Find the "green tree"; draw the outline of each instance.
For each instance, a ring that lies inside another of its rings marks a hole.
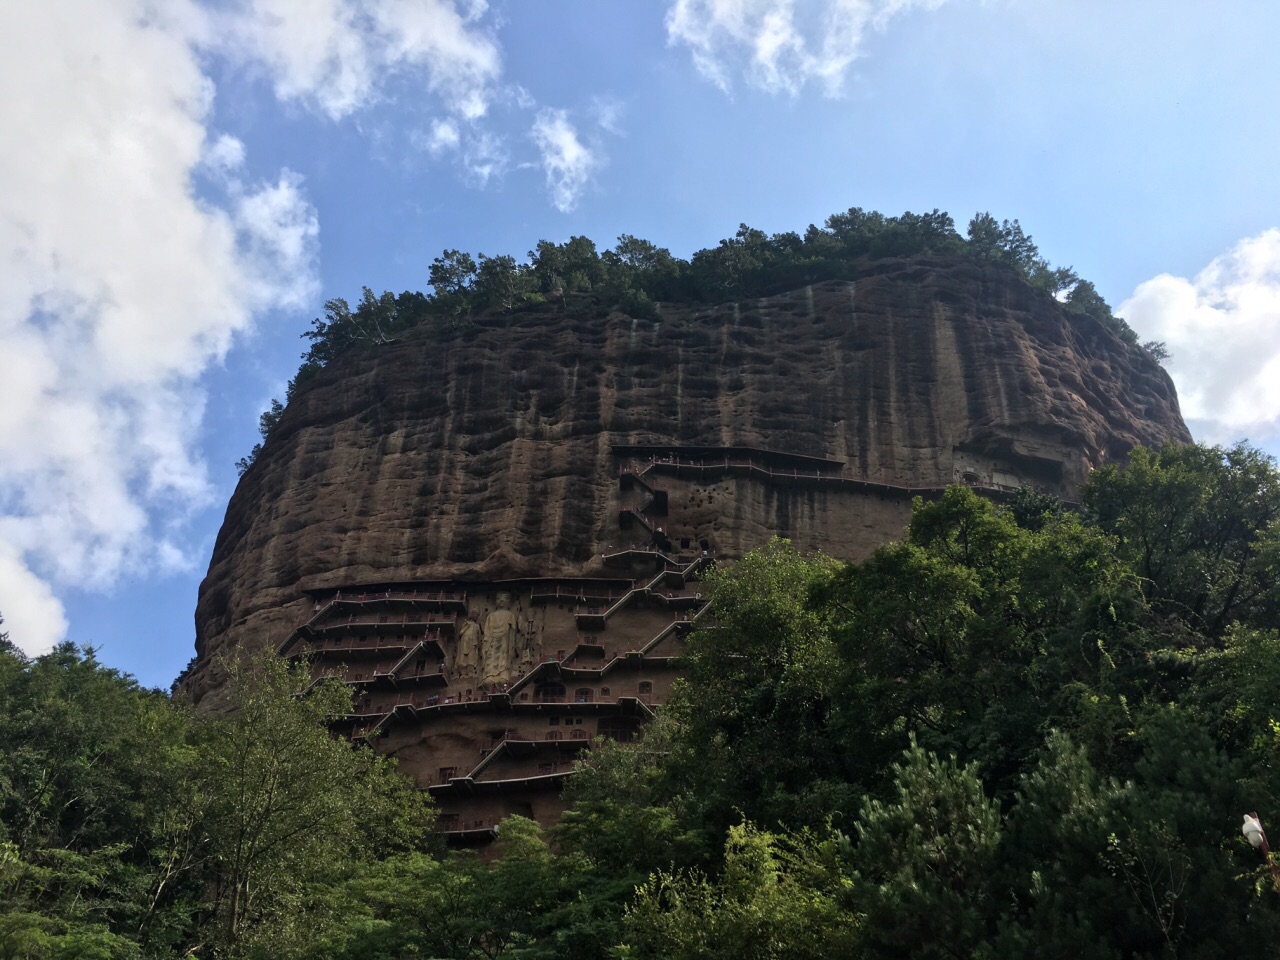
[[[325,302],[325,316],[323,320],[318,318],[312,321],[312,329],[303,333],[302,337],[311,341],[311,347],[303,359],[307,363],[323,367],[337,356],[357,344],[384,344],[390,342],[397,325],[397,313],[393,296],[386,292],[380,297],[373,294],[371,288],[363,287],[362,300],[354,312],[344,298],[334,298]]]
[[[1086,280],[1080,280],[1070,291],[1066,299],[1066,304],[1069,311],[1088,315],[1099,321],[1127,344],[1138,345],[1137,333],[1121,318],[1115,316],[1104,299],[1092,283]]]
[[[1141,343],[1141,348],[1156,361],[1162,364],[1167,360],[1171,359],[1172,355],[1165,341],[1148,340]]]
[[[789,841],[745,823],[728,829],[723,872],[714,882],[699,871],[656,872],[637,888],[635,900],[626,910],[626,943],[616,955],[637,960],[738,960],[803,960],[823,956],[856,956],[858,919],[841,904],[846,887],[832,843],[819,844],[804,836],[797,841]]]
[[[628,234],[619,235],[615,248],[604,255],[607,261],[622,267],[641,277],[658,272],[668,267],[673,259],[669,251],[650,242]]]
[[[563,244],[541,239],[522,263],[507,255],[474,257],[459,250],[447,249],[429,265],[432,296],[411,292],[375,297],[367,289],[356,311],[339,297],[326,302],[325,316],[302,335],[311,342],[287,396],[336,357],[363,344],[391,343],[397,333],[417,326],[446,334],[465,325],[476,310],[510,310],[519,306],[545,303],[546,295],[589,294],[561,302],[564,313],[606,315],[612,306],[633,317],[657,319],[659,302],[717,302],[772,294],[827,280],[857,278],[862,258],[966,255],[1008,263],[1030,283],[1059,297],[1067,293],[1070,310],[1093,315],[1131,344],[1137,337],[1071,269],[1050,267],[1017,221],[997,221],[988,214],[977,214],[969,224],[969,241],[961,238],[950,215],[938,209],[919,214],[908,211],[894,217],[856,207],[828,217],[823,228],[810,224],[803,234],[790,230],[771,235],[743,224],[734,235],[695,253],[687,261],[648,241],[623,233],[614,249],[600,253],[590,238],[575,235]],[[252,454],[237,463],[243,472],[253,460]]]
[[[1280,539],[1280,476],[1272,457],[1241,444],[1229,448],[1168,445],[1158,450],[1134,449],[1126,466],[1109,465],[1093,472],[1082,497],[1095,525],[1118,538],[1120,553],[1139,575],[1145,595],[1159,614],[1182,621],[1190,629],[1211,639],[1220,638],[1232,622],[1256,619],[1265,624],[1276,614],[1280,566],[1275,560]]]
[[[208,847],[209,936],[226,951],[244,943],[273,946],[277,953],[307,935],[305,907],[311,885],[328,880],[361,862],[420,845],[431,820],[427,798],[395,773],[392,762],[332,737],[327,723],[350,711],[350,693],[342,685],[321,682],[305,697],[294,696],[310,678],[305,665],[290,666],[275,658],[225,661],[228,715],[203,721],[199,733],[200,758],[206,779],[205,808],[199,824]]]
[[[761,272],[773,258],[766,234],[743,223],[733,238],[722,239],[717,247],[700,250],[694,253],[691,259],[691,273],[702,297],[714,301],[723,301],[751,295]]]
[[[261,414],[259,420],[259,429],[264,442],[283,418],[284,406],[278,399],[272,399],[270,408]]]
[[[669,250],[628,234],[619,237],[615,248],[600,255],[606,270],[606,295],[615,298],[623,311],[635,316],[647,316],[649,311],[632,312],[644,304],[639,295],[650,301],[688,299],[686,269],[688,264],[672,255]],[[631,299],[629,303],[624,300],[628,295]]]
[[[992,958],[1018,958],[1032,955],[1065,960],[1077,957],[1118,958],[1123,955],[1113,933],[1128,921],[1128,892],[1105,859],[1117,830],[1125,830],[1121,805],[1132,788],[1100,775],[1088,759],[1086,752],[1060,731],[1050,731],[1043,756],[1024,776],[1002,840],[999,883],[1008,890],[991,951]]]
[[[488,257],[480,253],[474,288],[475,298],[480,309],[512,310],[520,301],[523,295],[531,290],[531,284],[526,274],[511,256]]]
[[[1017,220],[997,222],[989,213],[976,213],[968,225],[968,247],[970,255],[980,259],[995,260],[1009,265],[1029,277],[1045,263],[1031,237],[1025,233]]]
[[[470,291],[477,277],[478,269],[475,261],[469,253],[448,249],[443,252],[441,256],[434,258],[429,268],[429,281],[437,298],[464,295]]]
[[[479,269],[474,259],[469,253],[448,249],[432,261],[429,270],[429,281],[433,290],[431,302],[436,313],[450,326],[456,326],[464,322],[474,309],[475,289]]]
[[[986,796],[975,765],[958,766],[954,757],[942,761],[913,741],[903,760],[893,766],[894,794],[890,801],[866,800],[857,823],[858,842],[853,854],[853,897],[865,913],[862,923],[864,957],[948,958],[977,955],[990,934],[998,907],[993,884],[1001,833],[999,806]]]
[[[1250,754],[1254,757],[1253,778],[1260,793],[1280,795],[1280,630],[1260,629],[1236,624],[1223,636],[1221,649],[1209,651],[1194,658],[1196,682],[1183,702],[1194,709],[1207,729],[1213,731],[1216,740],[1239,754]]]
[[[845,212],[831,215],[825,222],[826,231],[837,241],[845,255],[854,257],[871,253],[877,244],[881,236],[889,230],[888,219],[884,215],[874,211],[868,212],[856,207]]]
[[[261,414],[259,420],[259,429],[262,441],[255,444],[249,454],[245,457],[240,459],[236,464],[238,475],[242,476],[256,460],[263,448],[264,444],[283,416],[284,406],[278,399],[272,399],[270,408]]]
[[[572,291],[589,292],[605,282],[607,274],[607,266],[601,259],[593,241],[583,236],[575,236],[563,244],[540,240],[535,250],[529,252],[530,268],[540,291],[546,293]]]
[[[977,213],[969,222],[967,252],[971,257],[1005,263],[1017,270],[1033,285],[1055,295],[1071,290],[1079,283],[1079,277],[1071,267],[1052,267],[1041,255],[1031,237],[1024,232],[1018,220],[997,221],[988,213]]]
[[[946,212],[936,209],[926,214],[917,214],[905,212],[897,218],[897,230],[902,236],[901,244],[903,251],[900,255],[913,255],[919,253],[942,254],[958,254],[963,252],[964,244],[957,232],[953,218]]]
[[[821,600],[830,607],[840,656],[836,686],[839,709],[832,718],[843,742],[858,745],[847,761],[863,783],[872,787],[914,730],[926,748],[978,760],[996,795],[1004,797],[1014,789],[1017,777],[1038,749],[1046,722],[1082,723],[1123,696],[1134,673],[1146,670],[1147,654],[1133,628],[1141,597],[1107,539],[1069,517],[1046,521],[1038,532],[1020,528],[1012,517],[963,487],[952,487],[935,503],[916,502],[906,542],[882,547],[864,564],[847,567],[833,580]]]
[[[555,838],[563,848],[583,858],[595,872],[636,883],[655,869],[691,865],[703,858],[695,835],[686,832],[680,801],[675,796],[665,763],[680,732],[670,711],[664,711],[635,741],[624,743],[602,739],[580,760],[574,777],[566,783],[564,794],[569,806],[555,830]]]
[[[1019,487],[1009,505],[1010,514],[1019,527],[1027,530],[1036,531],[1043,529],[1046,523],[1062,517],[1064,508],[1061,499],[1051,494],[1038,492],[1025,484]]]
[[[622,904],[615,904],[613,921],[599,909],[599,898],[585,888],[580,860],[555,856],[543,840],[536,822],[512,816],[501,823],[495,858],[487,864],[471,853],[459,853],[440,860],[416,852],[365,865],[340,884],[329,898],[331,925],[313,941],[304,956],[336,960],[372,957],[511,958],[558,960],[603,960],[616,939]]]
[[[189,927],[189,918],[171,910],[179,890],[172,888],[157,896],[154,865],[159,823],[178,802],[173,787],[186,775],[186,719],[157,691],[142,690],[133,680],[99,664],[91,651],[65,644],[29,661],[11,651],[0,651],[0,916],[0,955],[38,958],[72,956],[126,957],[166,948]]]
[[[476,870],[416,851],[364,864],[342,878],[318,898],[317,921],[309,941],[298,952],[299,956],[319,960],[361,960],[372,957],[421,957],[465,958],[485,956],[480,939],[484,929],[483,905],[475,888]]]
[[[825,612],[808,604],[809,592],[832,577],[837,564],[822,555],[802,555],[786,541],[774,539],[768,546],[749,553],[730,569],[711,575],[711,625],[690,636],[685,654],[686,678],[668,705],[682,727],[671,754],[672,774],[688,786],[690,802],[699,808],[711,836],[720,836],[741,815],[761,824],[797,824],[808,814],[822,818],[834,802],[851,802],[837,767],[842,751],[834,749],[828,727],[835,654]]]
[[[618,295],[616,306],[622,312],[632,317],[642,319],[658,319],[660,315],[657,306],[644,291],[631,288],[627,288]]]

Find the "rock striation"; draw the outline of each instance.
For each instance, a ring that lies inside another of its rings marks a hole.
[[[922,257],[866,263],[855,281],[829,281],[767,298],[703,308],[663,304],[657,321],[599,314],[586,297],[482,321],[474,329],[354,351],[320,372],[292,403],[230,501],[196,610],[197,660],[182,682],[196,703],[217,704],[214,655],[234,647],[315,648],[320,633],[297,632],[318,616],[355,615],[332,605],[342,591],[384,592],[386,623],[421,607],[392,604],[391,593],[470,595],[470,600],[433,606],[437,636],[426,668],[445,678],[433,697],[470,696],[512,695],[555,652],[564,660],[608,631],[582,612],[625,596],[637,621],[637,650],[668,620],[692,619],[698,604],[682,602],[704,555],[733,558],[779,534],[801,546],[856,560],[902,532],[912,497],[962,481],[998,496],[1025,483],[1073,500],[1090,469],[1125,456],[1134,445],[1189,440],[1171,380],[1156,362],[1090,318],[1072,313],[1005,267],[967,259]],[[416,715],[389,748],[436,772],[470,769],[471,761],[441,763]],[[486,668],[482,647],[508,643],[510,664]],[[596,641],[603,658],[624,661],[627,651]],[[565,584],[564,604],[537,584]],[[471,751],[480,728],[453,737]],[[461,722],[432,720],[443,738]]]

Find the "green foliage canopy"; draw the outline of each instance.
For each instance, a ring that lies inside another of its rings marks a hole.
[[[1278,470],[1271,459],[1249,448],[1166,447],[1092,474],[1078,515],[1030,491],[999,507],[960,487],[915,506],[905,538],[849,565],[773,542],[711,577],[712,614],[686,641],[683,687],[636,743],[595,743],[568,789],[569,810],[548,841],[531,820],[505,819],[491,857],[443,853],[426,840],[430,808],[384,759],[330,737],[326,722],[349,708],[346,690],[325,684],[298,698],[306,670],[274,661],[224,665],[233,715],[199,719],[68,645],[33,661],[0,649],[0,957],[205,958],[681,958],[920,957],[1264,960],[1280,935],[1280,901],[1264,857],[1240,836],[1240,814],[1257,809],[1271,825],[1280,817],[1280,635],[1276,617]]]
[[[387,855],[422,847],[431,820],[428,801],[384,759],[332,738],[326,721],[349,707],[349,694],[335,685],[322,684],[309,697],[294,697],[303,679],[296,669],[271,659],[227,663],[226,695],[233,714],[197,719],[158,691],[148,691],[69,644],[30,661],[0,649],[0,958],[238,956],[260,952],[284,957],[305,932],[307,908],[318,885]]]
[[[812,559],[776,543],[716,582],[716,624],[689,639],[687,687],[674,706],[678,725],[665,734],[669,759],[650,780],[676,820],[698,828],[704,851],[698,866],[655,868],[628,910],[629,956],[658,956],[665,936],[675,956],[718,956],[717,943],[751,955],[789,956],[821,922],[796,931],[771,917],[767,903],[744,904],[727,893],[745,837],[767,837],[770,850],[803,849],[802,866],[788,873],[787,917],[804,916],[805,905],[830,904],[844,924],[826,941],[856,957],[1270,957],[1280,911],[1263,859],[1239,835],[1240,813],[1262,806],[1269,823],[1280,817],[1280,635],[1273,610],[1275,462],[1248,448],[1172,448],[1134,452],[1128,465],[1096,471],[1088,484],[1083,517],[1027,493],[1002,510],[957,487],[933,503],[917,503],[905,541],[880,548],[868,561],[815,572]],[[796,639],[823,666],[793,686]],[[787,693],[813,709],[800,715],[777,712]],[[757,880],[761,898],[779,886],[768,870]]]

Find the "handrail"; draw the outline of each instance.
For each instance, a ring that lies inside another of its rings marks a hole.
[[[542,740],[538,740],[519,735],[519,731],[507,730],[507,734],[516,733],[516,736],[504,736],[493,743],[491,747],[485,749],[484,754],[477,764],[465,775],[466,779],[478,780],[479,774],[501,755],[506,752],[508,744],[526,744],[537,749],[553,743],[558,747],[590,745],[589,739],[569,737],[567,741],[563,737],[556,739],[549,735]]]
[[[657,530],[653,523],[638,509],[629,507],[624,507],[619,510],[619,514],[630,514],[652,535],[656,534]]]
[[[705,602],[694,614],[675,618],[664,626],[638,650],[626,651],[616,655],[603,663],[597,670],[574,664],[568,664],[564,661],[551,659],[538,664],[530,671],[512,683],[504,693],[508,696],[512,697],[523,688],[531,684],[542,675],[546,666],[553,665],[559,669],[567,665],[568,669],[593,673],[603,677],[619,664],[636,655],[643,657],[668,635],[683,626],[696,624],[710,607],[709,602]],[[701,563],[700,557],[695,563]]]
[[[312,626],[311,631],[316,632],[355,626],[397,626],[420,625],[454,625],[456,618],[445,614],[413,614],[405,613],[399,619],[386,616],[358,618],[351,614],[344,620],[335,620]]]
[[[644,586],[634,586],[629,590],[622,594],[610,604],[602,608],[590,607],[584,612],[574,614],[578,616],[600,617],[606,620],[623,607],[637,594],[645,594],[652,596],[659,583],[670,573],[677,573],[682,577],[687,578],[701,562],[702,558],[696,557],[682,569],[677,571],[665,570],[658,571]],[[667,599],[663,593],[659,590],[659,596]]]
[[[387,673],[389,676],[396,676],[403,665],[421,649],[425,646],[425,640],[420,640],[410,649],[406,653],[400,660],[395,663]]]
[[[899,484],[868,479],[846,470],[839,471],[803,470],[796,468],[789,470],[777,470],[755,461],[729,458],[712,461],[672,459],[647,462],[638,469],[629,466],[620,472],[639,478],[652,471],[664,472],[684,469],[703,470],[747,470],[757,472],[771,478],[808,479],[837,482],[890,493],[907,495],[944,493],[948,487],[962,484],[933,485]],[[992,483],[988,484],[963,484],[970,489],[989,494],[1010,495],[1016,493],[1019,487]]]
[[[489,818],[475,818],[470,820],[442,821],[437,822],[436,831],[442,835],[466,833],[480,831],[492,832],[497,830],[502,818],[491,817]]]
[[[444,591],[427,592],[386,590],[372,593],[366,590],[344,596],[343,592],[340,588],[335,594],[316,608],[313,614],[302,626],[310,626],[326,613],[337,603],[367,603],[382,602],[386,600],[409,600],[413,602],[444,603],[460,602],[465,605],[468,600],[468,592]]]
[[[429,631],[421,635],[402,635],[394,638],[372,637],[366,639],[316,638],[308,652],[315,655],[323,655],[347,653],[375,653],[386,650],[409,649],[431,643],[441,644],[444,635],[438,631]]]

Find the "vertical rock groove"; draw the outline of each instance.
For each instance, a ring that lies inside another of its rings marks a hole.
[[[1088,470],[1140,444],[1189,440],[1169,377],[1149,356],[1000,268],[964,259],[920,258],[874,262],[854,281],[827,281],[768,298],[701,308],[662,304],[660,321],[547,310],[486,319],[443,340],[424,336],[352,353],[320,372],[295,400],[230,501],[195,612],[198,664],[186,683],[198,700],[209,657],[225,647],[278,641],[310,614],[308,591],[364,582],[599,576],[603,547],[634,535],[619,529],[618,445],[746,447],[841,460],[848,475],[886,483],[944,486],[972,473],[991,483],[1032,482],[1073,498]],[[684,483],[677,522],[694,544],[705,538],[722,556],[734,557],[784,531],[801,545],[856,559],[901,532],[905,509],[850,490],[772,486],[748,475],[728,475]]]

